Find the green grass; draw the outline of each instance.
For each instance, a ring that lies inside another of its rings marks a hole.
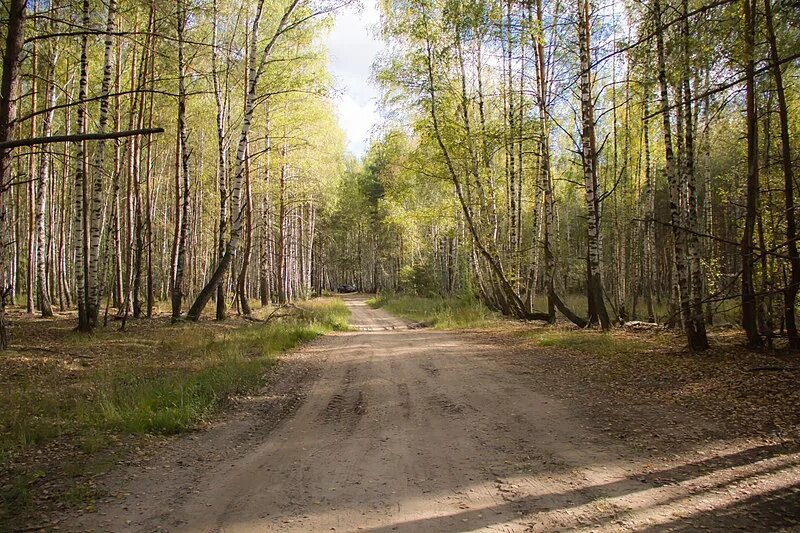
[[[12,482],[0,488],[0,510],[22,509],[28,506],[31,500],[31,486],[39,479],[44,477],[45,473],[38,470],[32,473],[21,475],[14,478]],[[0,512],[0,525],[4,524],[4,513]]]
[[[398,315],[438,329],[455,329],[484,328],[498,325],[503,318],[473,299],[447,298],[436,297],[430,298],[397,294],[380,294],[368,301],[369,305],[376,308],[380,307]],[[657,345],[656,340],[638,335],[629,335],[623,332],[578,331],[569,329],[559,329],[531,323],[531,328],[517,329],[513,334],[521,337],[534,339],[539,346],[564,348],[605,357],[639,354]],[[575,298],[575,304],[580,302]]]
[[[88,427],[113,430],[136,434],[174,434],[189,430],[212,414],[221,401],[233,395],[243,394],[253,390],[263,383],[265,371],[274,364],[279,354],[313,339],[327,331],[346,329],[349,312],[340,300],[303,302],[301,317],[240,328],[220,334],[188,323],[163,343],[163,349],[182,359],[191,359],[194,363],[192,368],[161,377],[143,376],[112,376],[105,380],[105,386],[96,401],[83,411],[82,418]]]
[[[498,316],[475,299],[467,298],[449,298],[433,297],[429,298],[409,295],[383,293],[369,300],[368,304],[375,308],[379,307],[403,317],[437,329],[461,329],[485,327],[497,322]]]
[[[596,331],[562,331],[554,330],[545,332],[536,332],[531,334],[539,346],[564,348],[603,357],[625,356],[639,354],[652,348],[656,345],[656,341],[640,336],[633,336],[615,332],[607,333]]]
[[[63,334],[60,343],[70,353],[85,352],[93,366],[69,370],[67,387],[34,374],[7,386],[0,395],[6,408],[0,411],[0,452],[6,460],[13,452],[43,443],[63,433],[76,431],[84,450],[90,452],[104,447],[107,442],[107,432],[173,434],[190,429],[209,416],[222,399],[252,390],[262,384],[265,371],[275,362],[279,354],[328,331],[348,329],[349,310],[339,299],[319,299],[299,304],[302,312],[285,319],[236,327],[205,323],[188,323],[129,334],[105,330],[88,337],[70,331]],[[49,378],[54,381],[65,377],[55,374]]]
[[[278,359],[280,354],[329,331],[348,329],[349,310],[341,299],[321,298],[297,304],[300,309],[290,316],[265,323],[238,321],[169,324],[167,320],[134,322],[123,332],[110,328],[100,329],[93,335],[80,335],[71,331],[72,321],[31,323],[30,328],[41,328],[51,338],[44,353],[8,351],[4,355],[7,372],[0,378],[0,460],[4,465],[20,453],[63,436],[91,458],[100,457],[121,435],[168,435],[192,430],[215,414],[227,398],[257,390],[265,381],[266,372]],[[24,509],[31,499],[30,492],[40,476],[22,471],[0,488],[0,523]],[[75,478],[106,468],[105,458],[100,463],[80,460],[62,466],[66,477]],[[77,487],[72,493],[63,495],[67,502],[83,501],[87,496]],[[31,329],[31,336],[40,331]]]

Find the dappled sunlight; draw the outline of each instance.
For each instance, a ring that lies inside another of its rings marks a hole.
[[[370,486],[380,480],[366,480],[362,498],[336,504],[325,494],[310,508],[294,513],[233,524],[225,531],[245,531],[255,529],[302,531],[309,522],[319,529],[362,530],[372,532],[413,531],[470,531],[487,529],[502,531],[529,528],[535,531],[558,529],[605,531],[658,529],[661,525],[678,526],[717,512],[736,514],[740,505],[744,514],[761,499],[768,499],[778,494],[789,508],[800,509],[800,453],[791,453],[777,446],[746,448],[724,455],[713,449],[699,450],[671,462],[669,467],[658,470],[648,464],[635,466],[624,461],[607,465],[593,465],[560,474],[547,471],[537,474],[490,479],[451,486],[442,485],[433,490],[397,490],[396,496],[380,500],[370,499]],[[703,461],[691,462],[688,458],[702,454],[710,456]]]

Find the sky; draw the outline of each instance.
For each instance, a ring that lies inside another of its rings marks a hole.
[[[368,147],[372,128],[379,122],[378,104],[379,90],[371,80],[371,66],[378,55],[385,47],[376,34],[376,27],[379,21],[379,14],[375,0],[364,0],[361,7],[350,7],[337,13],[335,25],[327,40],[330,56],[330,70],[336,81],[337,94],[336,107],[340,125],[346,133],[348,150],[359,157],[364,155]]]

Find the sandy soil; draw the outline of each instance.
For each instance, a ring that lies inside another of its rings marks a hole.
[[[370,309],[361,296],[347,297],[356,331],[325,336],[285,359],[262,395],[243,400],[233,413],[208,430],[170,441],[150,458],[118,469],[101,482],[110,496],[94,512],[69,517],[60,523],[61,530],[202,531],[544,531],[584,529],[593,531],[730,529],[757,530],[800,530],[800,452],[786,444],[748,439],[697,441],[672,451],[632,444],[599,427],[571,402],[555,398],[548,383],[519,363],[505,363],[496,353],[501,349],[487,335],[419,330],[383,311]],[[713,420],[674,420],[668,423],[675,433],[683,425],[714,426]]]

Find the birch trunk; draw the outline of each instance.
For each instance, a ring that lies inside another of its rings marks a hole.
[[[77,296],[78,318],[78,330],[84,332],[91,332],[93,323],[90,314],[90,295],[87,280],[89,276],[89,250],[86,209],[88,202],[88,183],[85,141],[75,142],[75,152],[74,209],[74,267]],[[87,106],[86,101],[88,94],[88,36],[84,34],[81,38],[80,75],[79,79],[77,129],[79,133],[86,133],[87,121]],[[83,23],[85,27],[89,27],[89,0],[83,0]]]
[[[212,40],[212,77],[216,108],[217,145],[218,150],[217,159],[217,182],[219,198],[219,208],[217,260],[221,261],[224,255],[228,216],[227,159],[227,152],[225,144],[226,124],[225,108],[219,76],[218,27],[219,21],[218,0],[213,0]],[[226,297],[224,284],[220,283],[217,287],[216,300],[216,320],[224,320],[226,313]]]
[[[90,247],[89,266],[87,284],[88,297],[87,304],[87,313],[92,324],[96,326],[100,307],[100,249],[103,218],[103,207],[105,152],[105,140],[100,139],[97,143],[93,165],[93,180],[91,204],[85,208],[91,207],[90,232]],[[98,126],[98,131],[101,135],[106,132],[109,116],[111,79],[112,75],[113,35],[115,31],[116,0],[109,0],[104,42],[104,63],[100,99]]]
[[[179,0],[177,12],[178,58],[179,93],[178,100],[178,116],[179,148],[181,164],[182,189],[181,195],[181,210],[177,241],[177,247],[175,265],[175,273],[171,290],[172,320],[180,319],[183,294],[182,289],[184,282],[184,276],[186,249],[189,222],[190,180],[190,154],[188,144],[188,133],[186,121],[186,89],[185,40],[185,32],[187,20],[186,7],[183,0]],[[176,196],[180,192],[176,190]]]
[[[698,202],[696,190],[694,164],[694,122],[690,75],[689,29],[688,0],[683,0],[683,25],[682,29],[684,54],[683,91],[685,130],[684,180],[687,191],[687,253],[690,270],[689,275],[690,311],[689,315],[691,324],[687,329],[687,334],[690,347],[693,351],[701,351],[709,348],[703,313],[704,275],[699,250],[699,239],[697,234],[698,216]]]
[[[275,32],[264,47],[260,59],[257,58],[258,31],[264,0],[259,0],[251,33],[251,53],[248,68],[248,88],[242,125],[237,151],[232,191],[232,219],[230,236],[223,256],[205,287],[199,293],[188,314],[189,319],[197,321],[207,303],[227,272],[240,244],[243,222],[243,212],[241,199],[244,170],[244,161],[247,142],[253,116],[259,80],[276,42],[286,29],[290,18],[301,0],[292,0],[286,8],[278,24]]]
[[[36,211],[35,222],[36,226],[37,278],[37,290],[39,306],[42,317],[53,317],[51,298],[47,274],[47,239],[46,218],[48,198],[51,190],[50,182],[52,153],[49,144],[44,144],[41,149],[37,194],[36,199]],[[56,94],[54,81],[55,69],[58,58],[55,44],[51,44],[46,60],[45,93],[45,105],[48,110],[44,114],[42,121],[42,137],[49,137],[52,133],[52,124],[55,112]]]
[[[600,218],[597,169],[597,153],[595,131],[595,123],[591,73],[591,41],[590,6],[588,0],[578,0],[578,35],[581,73],[580,78],[582,130],[582,156],[588,224],[588,234],[587,287],[590,305],[600,322],[601,328],[607,331],[610,327],[610,320],[605,306],[601,272],[600,229]],[[590,323],[593,318],[590,313]]]

